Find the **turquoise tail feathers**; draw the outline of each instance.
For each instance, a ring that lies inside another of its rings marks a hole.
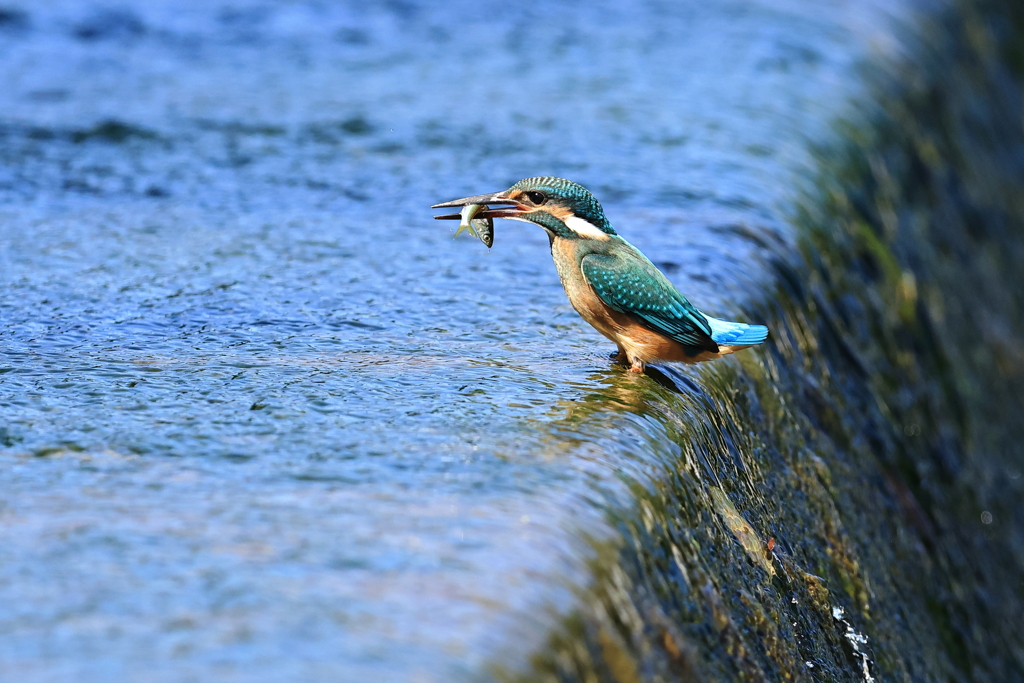
[[[759,344],[765,340],[768,334],[768,329],[764,326],[721,320],[704,315],[711,329],[711,338],[720,345],[754,345]]]

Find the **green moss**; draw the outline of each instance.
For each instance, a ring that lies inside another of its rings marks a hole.
[[[978,528],[979,499],[996,518],[1009,519],[1023,492],[1006,483],[1005,470],[1024,459],[1024,352],[1013,340],[1024,339],[1024,169],[1015,150],[1024,149],[1024,52],[1024,5],[1006,0],[963,0],[922,28],[911,59],[876,71],[871,116],[837,125],[846,142],[818,152],[822,172],[793,215],[800,234],[797,254],[779,260],[777,286],[750,314],[773,330],[765,348],[700,370],[697,387],[669,369],[661,380],[677,392],[620,373],[607,376],[607,391],[560,408],[574,424],[594,419],[663,457],[664,469],[630,485],[635,509],[615,517],[623,543],[598,549],[593,564],[594,583],[535,664],[536,681],[735,680],[862,681],[862,661],[849,646],[846,627],[864,634],[875,680],[997,681],[1024,680],[1016,634],[1024,632],[1024,598],[1019,587],[1024,529],[982,535]],[[842,623],[833,618],[833,607],[845,610]]]

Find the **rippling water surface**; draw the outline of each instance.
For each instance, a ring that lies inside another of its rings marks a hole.
[[[531,9],[504,3],[352,4],[8,2],[0,8],[0,587],[0,671],[13,681],[355,680],[440,681],[500,668],[516,672],[578,600],[577,587],[590,583],[596,546],[620,538],[614,511],[633,507],[632,482],[660,479],[671,457],[662,405],[676,395],[649,378],[629,376],[609,364],[610,344],[579,319],[564,298],[539,228],[500,222],[492,251],[429,218],[435,201],[504,188],[525,175],[558,174],[584,183],[604,201],[611,221],[711,314],[742,318],[743,302],[769,278],[755,257],[787,236],[779,209],[810,166],[807,145],[830,135],[827,124],[860,89],[851,66],[870,53],[892,49],[887,14],[872,2],[783,2],[552,4]],[[721,487],[707,494],[722,516],[721,529],[746,534]],[[691,462],[698,477],[718,478],[719,470]]]

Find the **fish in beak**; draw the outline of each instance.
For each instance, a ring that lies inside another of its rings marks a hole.
[[[479,239],[489,248],[493,246],[494,233],[493,228],[494,224],[492,218],[486,218],[480,219],[474,217],[486,208],[486,205],[480,204],[466,204],[461,211],[461,222],[454,236],[457,238],[463,231],[467,231]]]
[[[437,204],[432,206],[433,209],[464,207],[471,205],[483,205],[484,208],[475,214],[474,219],[513,218],[531,209],[505,196],[503,192],[492,193],[463,198]],[[433,218],[440,220],[462,220],[462,213],[437,215]],[[490,209],[491,204],[502,205],[503,208]]]

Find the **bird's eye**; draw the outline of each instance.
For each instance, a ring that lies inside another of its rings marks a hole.
[[[527,198],[533,203],[537,205],[543,204],[547,199],[545,195],[541,192],[537,191],[530,191],[526,193]]]

